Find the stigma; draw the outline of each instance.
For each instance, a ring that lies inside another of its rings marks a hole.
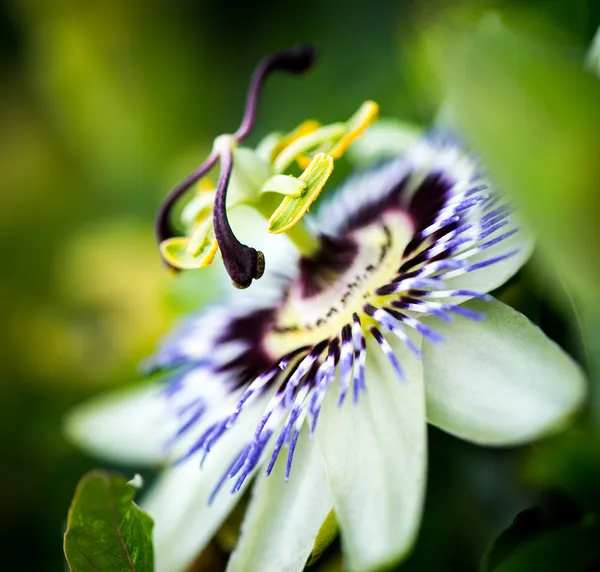
[[[364,102],[352,117],[345,122],[323,125],[314,120],[306,121],[288,133],[269,134],[255,149],[239,146],[254,128],[260,91],[267,77],[276,70],[296,74],[307,72],[314,62],[315,52],[311,46],[301,46],[265,58],[257,67],[252,77],[247,97],[246,109],[241,125],[235,133],[216,137],[212,151],[204,163],[169,193],[158,214],[155,229],[162,257],[168,266],[178,270],[203,268],[212,263],[219,251],[225,268],[235,288],[246,288],[263,275],[266,262],[263,253],[239,241],[230,225],[228,213],[240,205],[249,206],[265,218],[268,231],[273,234],[285,234],[296,246],[301,254],[310,255],[318,248],[318,242],[302,224],[302,220],[320,194],[333,170],[335,162],[378,116],[378,105],[371,101]],[[172,225],[171,212],[181,197],[196,184],[200,188],[183,209],[178,232]],[[206,177],[218,164],[220,170],[216,186],[212,188]],[[302,170],[299,176],[292,174],[296,168]]]

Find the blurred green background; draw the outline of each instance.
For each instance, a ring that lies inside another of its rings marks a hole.
[[[174,279],[161,268],[152,235],[152,218],[165,192],[204,157],[215,135],[235,129],[239,120],[249,73],[262,55],[300,42],[313,41],[321,51],[318,66],[306,79],[278,77],[270,81],[261,104],[256,138],[274,129],[288,129],[310,116],[326,122],[347,118],[364,99],[375,99],[383,114],[427,125],[436,115],[446,89],[457,78],[444,46],[449,36],[437,33],[450,21],[458,26],[459,44],[490,10],[530,33],[552,38],[557,50],[573,63],[581,61],[600,21],[600,3],[590,0],[540,0],[533,2],[462,2],[453,16],[442,15],[443,1],[321,2],[208,2],[197,0],[5,0],[0,5],[0,247],[4,261],[0,289],[2,302],[0,412],[0,531],[6,547],[1,559],[3,570],[63,570],[62,535],[69,501],[80,475],[100,463],[66,443],[60,428],[66,410],[89,396],[137,380],[137,365],[180,313],[197,306],[210,296],[210,287],[197,275]],[[547,501],[546,492],[558,493],[569,515],[594,515],[600,500],[600,446],[591,412],[566,436],[517,450],[495,451],[472,447],[431,429],[429,487],[424,525],[417,549],[402,570],[476,571],[484,551],[519,511]],[[539,266],[535,260],[499,294],[520,309],[581,360],[600,343],[593,319],[581,325],[560,279],[561,266],[549,268],[547,255]],[[538,558],[518,570],[584,570],[600,556],[592,551],[581,568],[551,557],[556,569]],[[574,264],[600,259],[594,234]],[[533,181],[546,167],[533,149],[526,165],[533,165]],[[468,132],[488,152],[494,150],[476,129]],[[586,192],[598,194],[597,179],[584,179]],[[336,567],[335,547],[321,565]],[[590,289],[575,287],[575,297],[585,299]],[[572,106],[559,92],[556,105]],[[491,69],[483,59],[480,79]],[[577,168],[566,163],[566,179]],[[491,112],[480,105],[478,119]],[[458,88],[458,109],[465,99]],[[516,144],[524,141],[516,126]]]

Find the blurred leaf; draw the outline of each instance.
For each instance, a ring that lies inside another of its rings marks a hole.
[[[596,382],[590,385],[592,418],[597,434],[600,430],[600,312],[598,307],[595,311],[588,311],[584,313],[581,320],[586,344],[586,357],[591,380]]]
[[[600,491],[597,486],[600,481],[600,445],[595,434],[588,432],[577,432],[571,431],[558,438],[546,441],[537,445],[532,451],[527,460],[525,467],[525,477],[528,484],[540,489],[559,489],[565,492],[582,505],[595,512],[600,513]]]
[[[587,59],[587,65],[590,70],[600,76],[600,27],[595,36],[588,52]]]
[[[133,503],[136,487],[126,481],[123,477],[99,471],[89,473],[82,478],[78,485],[69,511],[67,530],[65,534],[64,550],[71,572],[83,572],[99,570],[149,572],[154,571],[154,557],[151,537],[153,524],[153,520]]]
[[[314,565],[337,537],[339,533],[339,526],[333,509],[328,515],[319,530],[315,539],[312,552],[308,560],[308,565]]]
[[[521,208],[531,226],[539,235],[539,242],[545,256],[558,266],[567,281],[592,304],[596,302],[596,285],[600,279],[600,257],[593,255],[595,246],[600,240],[600,163],[597,152],[600,142],[600,81],[584,69],[583,57],[568,57],[550,43],[508,31],[495,21],[473,34],[473,30],[434,32],[432,41],[438,45],[436,66],[444,79],[449,98],[450,114],[490,167],[493,177]]]
[[[486,556],[481,568],[482,572],[492,572],[496,570],[531,570],[535,568],[523,568],[525,562],[530,562],[532,558],[540,556],[547,557],[545,546],[550,538],[557,536],[569,537],[572,530],[576,530],[582,522],[584,516],[581,508],[566,497],[559,495],[551,495],[542,504],[520,512],[509,527],[499,535]]]
[[[518,544],[510,554],[495,567],[483,569],[487,572],[582,572],[590,570],[589,566],[598,556],[597,538],[598,530],[583,524],[571,524],[539,535],[532,539],[525,540],[522,544]]]

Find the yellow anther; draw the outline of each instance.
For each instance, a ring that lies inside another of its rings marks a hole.
[[[163,241],[160,245],[160,249],[163,257],[168,264],[177,269],[196,269],[205,267],[212,263],[218,248],[218,244],[215,238],[208,237],[193,255],[190,251],[190,238],[186,237],[174,237]]]
[[[206,249],[205,253],[202,259],[201,268],[210,265],[213,261],[216,254],[218,250],[218,243],[216,239],[212,238],[209,242]]]
[[[287,231],[293,227],[304,215],[309,209],[311,205],[318,196],[330,175],[333,169],[334,163],[332,157],[324,153],[318,153],[312,160],[304,172],[300,175],[299,179],[306,183],[306,188],[301,196],[296,198],[290,197],[285,197],[279,206],[272,215],[269,220],[269,232],[279,234]]]
[[[282,150],[298,139],[308,134],[316,131],[321,127],[321,123],[315,120],[310,119],[303,122],[292,131],[283,137],[274,148],[271,158],[272,162]]]
[[[303,169],[306,169],[310,163],[312,159],[308,154],[304,154],[297,157],[296,161],[299,167]]]
[[[298,138],[285,148],[280,153],[273,162],[273,168],[276,173],[282,173],[296,160],[310,151],[319,150],[322,146],[331,147],[331,141],[338,141],[346,134],[347,130],[346,125],[342,123],[337,123],[321,127],[317,130]]]
[[[348,131],[340,140],[329,152],[334,159],[341,157],[352,143],[372,124],[377,120],[379,109],[378,104],[372,101],[366,101],[360,107],[354,115],[348,120],[347,125]]]
[[[353,116],[348,120],[344,126],[344,131],[339,133],[337,137],[333,137],[328,141],[323,142],[320,146],[313,150],[312,153],[322,152],[326,152],[334,159],[338,159],[346,152],[349,147],[365,130],[369,126],[376,121],[379,109],[377,104],[372,101],[365,101]],[[309,165],[312,158],[310,154],[305,152],[297,155],[296,160],[299,166],[304,169]]]

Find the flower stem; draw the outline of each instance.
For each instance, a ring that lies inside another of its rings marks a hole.
[[[302,256],[307,257],[311,256],[319,249],[320,245],[319,238],[309,231],[307,227],[303,221],[298,221],[292,228],[285,232],[287,236],[291,241]]]

